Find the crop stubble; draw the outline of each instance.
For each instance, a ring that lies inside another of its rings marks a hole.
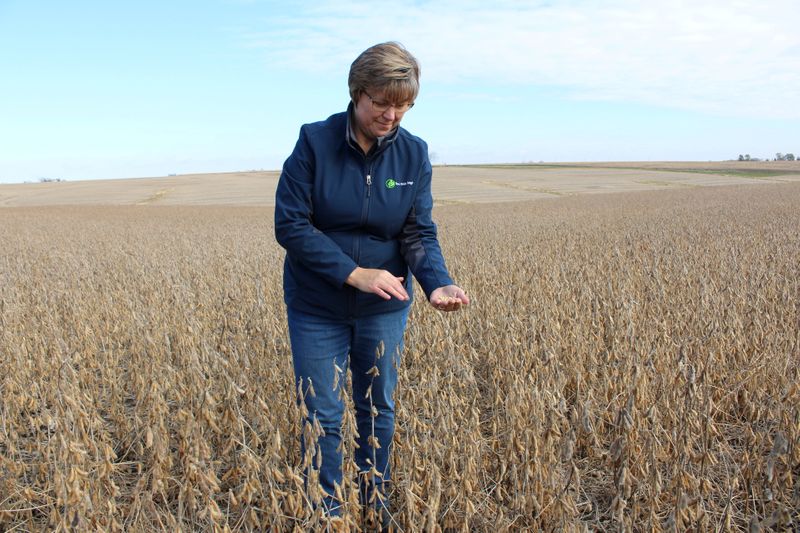
[[[442,244],[455,278],[471,293],[472,307],[444,316],[416,301],[412,310],[400,380],[392,494],[396,523],[404,530],[694,530],[798,527],[800,456],[800,312],[800,185],[787,184],[563,198],[526,203],[442,207],[436,211]],[[281,288],[282,250],[273,242],[270,208],[89,207],[0,210],[0,396],[0,529],[251,530],[303,530],[320,524],[303,490],[299,435]],[[340,527],[360,525],[352,482],[342,492],[351,503]],[[346,471],[352,481],[353,419],[345,420]]]

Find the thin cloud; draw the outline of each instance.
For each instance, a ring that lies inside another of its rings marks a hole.
[[[389,39],[400,40],[421,59],[425,81],[457,84],[501,82],[507,84],[556,86],[572,98],[638,102],[730,116],[800,117],[800,33],[796,28],[800,15],[800,4],[793,0],[691,2],[675,0],[642,3],[636,0],[571,1],[545,3],[505,1],[496,2],[428,1],[390,11],[373,3],[345,2],[318,3],[269,22],[267,31],[254,30],[241,36],[245,45],[262,48],[270,66],[326,74],[341,73],[366,45]]]

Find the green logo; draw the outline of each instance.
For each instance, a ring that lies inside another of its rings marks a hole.
[[[396,181],[390,178],[386,180],[385,184],[388,189],[392,189],[396,187],[397,184]]]

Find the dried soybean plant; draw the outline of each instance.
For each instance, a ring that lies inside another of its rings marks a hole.
[[[417,289],[400,368],[391,494],[395,530],[412,531],[624,530],[628,531],[793,530],[800,524],[800,309],[800,186],[788,184],[572,197],[503,205],[451,206],[437,209],[442,244],[455,277],[472,294],[473,306],[447,316],[424,306]],[[345,515],[329,522],[315,506],[315,487],[304,490],[303,469],[316,455],[300,453],[301,431],[312,441],[319,428],[302,425],[304,404],[297,404],[281,292],[282,252],[272,240],[271,211],[257,208],[94,208],[0,209],[0,387],[0,530],[250,531],[364,530],[353,455],[357,433],[345,368],[337,385],[349,407],[343,425]]]

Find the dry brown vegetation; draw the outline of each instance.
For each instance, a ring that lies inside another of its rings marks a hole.
[[[785,184],[584,196],[500,205],[451,206],[437,209],[442,245],[454,276],[470,293],[474,305],[460,313],[444,315],[415,301],[401,373],[392,495],[398,529],[409,531],[627,530],[632,531],[797,530],[800,505],[800,184]],[[320,524],[302,488],[297,419],[280,281],[282,252],[272,238],[271,209],[195,207],[60,208],[0,209],[0,410],[0,530],[275,530],[306,530]],[[340,527],[360,528],[359,514],[353,503]],[[352,457],[352,430],[348,426],[346,455]],[[344,495],[353,500],[353,485],[347,484]]]

